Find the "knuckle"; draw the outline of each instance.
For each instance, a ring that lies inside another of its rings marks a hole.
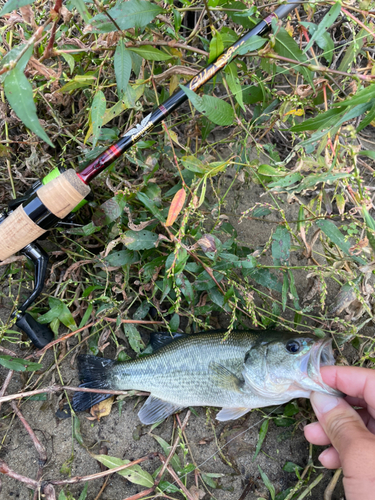
[[[345,444],[347,447],[353,439],[358,439],[358,433],[353,431],[358,428],[358,424],[357,420],[350,415],[343,415],[338,418],[332,418],[327,427],[328,434],[331,439],[333,444],[338,444],[336,445]]]

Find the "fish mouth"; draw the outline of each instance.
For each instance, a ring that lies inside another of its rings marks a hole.
[[[320,371],[321,367],[326,366],[332,366],[335,364],[335,360],[332,347],[332,339],[326,339],[319,342],[312,347],[309,358],[307,368],[307,375],[319,386],[318,391],[331,395],[339,397],[345,396],[342,392],[332,388],[323,381]]]

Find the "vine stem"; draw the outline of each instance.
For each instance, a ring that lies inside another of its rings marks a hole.
[[[0,75],[5,73],[13,69],[30,47],[35,43],[40,41],[45,28],[49,25],[52,19],[52,16],[49,16],[47,20],[40,26],[30,38],[24,46],[20,53],[15,57],[15,59],[4,65],[0,71]]]
[[[249,55],[279,60],[295,65],[305,67],[315,72],[327,73],[331,73],[347,77],[358,79],[369,82],[373,81],[375,79],[375,75],[362,75],[358,73],[348,73],[337,70],[331,69],[324,66],[316,65],[311,64],[292,59],[269,52],[268,53],[264,53],[258,52],[249,53]]]

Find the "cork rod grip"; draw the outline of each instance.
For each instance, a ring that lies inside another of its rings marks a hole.
[[[6,259],[43,235],[49,227],[51,227],[70,213],[90,192],[90,188],[82,182],[73,169],[67,171],[40,188],[32,198],[18,207],[0,224],[0,260],[2,261]]]

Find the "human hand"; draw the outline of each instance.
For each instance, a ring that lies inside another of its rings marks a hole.
[[[363,368],[335,366],[328,366],[321,369],[323,379],[326,384],[347,394],[347,398],[343,399],[312,391],[311,402],[315,413],[319,421],[308,425],[304,429],[306,439],[313,444],[322,446],[331,444],[334,445],[320,453],[319,459],[323,466],[330,469],[343,468],[346,500],[368,500],[375,499],[375,371]],[[361,410],[354,410],[351,405],[361,407]]]

